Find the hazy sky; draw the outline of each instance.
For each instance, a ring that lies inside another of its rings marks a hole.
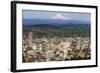
[[[36,19],[34,18],[38,19],[36,18],[43,19],[47,19],[55,17],[57,18],[57,17],[61,18],[62,16],[62,20],[64,18],[68,19],[81,20],[90,22],[91,16],[91,14],[89,13],[80,13],[76,12],[78,13],[74,12],[62,12],[48,11],[41,11],[27,10],[23,10],[23,18],[26,19]]]

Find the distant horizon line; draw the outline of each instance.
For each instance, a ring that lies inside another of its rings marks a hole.
[[[90,23],[90,21],[81,20],[73,19],[56,19],[44,18],[24,18],[21,20],[32,20],[36,19],[43,20],[62,20],[60,21],[71,20],[82,21]]]

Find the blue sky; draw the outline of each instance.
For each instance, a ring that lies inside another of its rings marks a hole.
[[[91,14],[89,13],[80,13],[76,12],[78,13],[74,12],[62,12],[48,11],[42,11],[28,10],[23,10],[23,19],[39,19],[37,18],[42,19],[47,19],[51,17],[56,16],[56,14],[60,14],[64,16],[65,18],[69,18],[75,20],[79,20],[86,21],[90,22],[91,16]]]

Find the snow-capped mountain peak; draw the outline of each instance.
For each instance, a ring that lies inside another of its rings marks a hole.
[[[51,19],[55,19],[64,20],[72,20],[70,18],[66,17],[60,13],[55,14],[57,15],[51,17]]]

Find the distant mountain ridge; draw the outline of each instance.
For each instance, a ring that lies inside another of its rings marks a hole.
[[[46,24],[55,25],[59,25],[72,24],[90,24],[90,22],[79,20],[67,20],[53,19],[23,19],[23,25],[29,25],[42,24]]]
[[[54,36],[58,36],[62,37],[64,35],[66,37],[72,37],[76,35],[76,36],[89,37],[90,35],[90,25],[85,24],[83,25],[78,24],[76,25],[72,24],[58,25],[43,24],[35,24],[33,25],[23,25],[23,32],[31,32],[29,31],[33,32],[36,37],[41,36],[45,36],[43,35],[48,36],[52,36],[50,35]]]

